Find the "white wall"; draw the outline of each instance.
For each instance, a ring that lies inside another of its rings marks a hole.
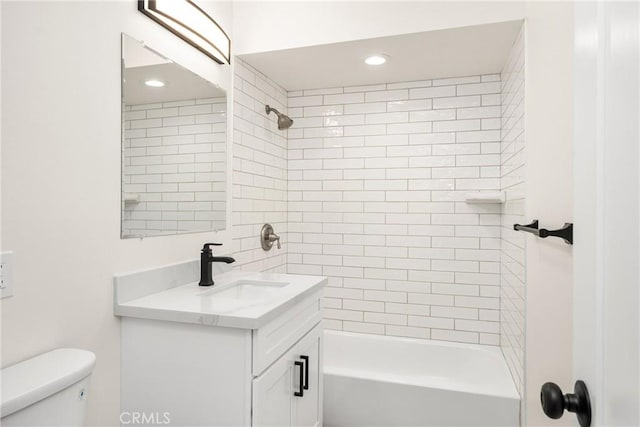
[[[566,222],[573,222],[573,32],[573,5],[569,2],[531,2],[527,8],[525,73],[526,77],[525,121],[527,153],[526,204],[526,218],[539,220],[542,228],[560,227]],[[527,426],[549,425],[550,420],[543,414],[539,400],[540,386],[547,381],[553,381],[571,391],[574,382],[572,365],[573,293],[572,247],[557,238],[538,239],[527,235],[526,280],[526,342],[525,365]],[[562,419],[553,423],[560,425],[574,425],[575,418],[565,415]]]
[[[251,271],[267,271],[286,272],[286,264],[288,247],[285,243],[280,250],[275,244],[268,252],[263,250],[259,237],[264,223],[270,223],[283,242],[287,242],[287,130],[279,130],[277,126],[277,117],[274,112],[267,116],[265,109],[267,104],[285,114],[287,113],[287,100],[286,91],[268,78],[241,60],[235,58],[234,63],[234,122],[233,145],[233,252],[239,267]]]
[[[231,252],[230,232],[197,234],[136,240],[120,240],[120,101],[120,32],[126,32],[231,92],[230,67],[219,66],[137,11],[135,1],[123,2],[2,2],[2,230],[2,250],[13,250],[15,263],[15,297],[2,300],[2,366],[8,365],[41,352],[63,346],[86,348],[98,354],[90,392],[89,422],[94,425],[117,425],[119,412],[119,321],[112,315],[112,277],[114,273],[136,270],[197,257],[204,241],[222,241]],[[232,25],[230,3],[204,4],[226,30]]]
[[[289,133],[289,208],[288,271],[292,273],[324,275],[331,279],[325,293],[325,327],[347,331],[499,345],[499,316],[500,204],[468,204],[464,202],[467,192],[500,190],[500,75],[494,74],[409,82],[289,92],[289,111],[295,122]]]

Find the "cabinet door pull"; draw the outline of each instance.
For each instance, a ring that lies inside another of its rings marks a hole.
[[[303,374],[304,366],[303,368],[304,363],[300,361],[296,361],[295,360],[294,365],[300,368],[299,373],[299,391],[294,392],[294,396],[301,397],[303,397],[304,393],[303,380]]]
[[[305,364],[305,370],[304,379],[305,377],[304,386],[304,390],[308,390],[309,388],[309,356],[305,355],[300,355],[300,359],[304,360]]]

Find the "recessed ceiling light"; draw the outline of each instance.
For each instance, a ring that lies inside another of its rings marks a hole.
[[[144,81],[145,85],[152,87],[161,87],[165,86],[165,83],[162,81],[154,79]]]
[[[387,60],[387,57],[384,55],[375,54],[377,55],[372,55],[368,57],[365,59],[365,63],[369,65],[380,65],[384,64]]]

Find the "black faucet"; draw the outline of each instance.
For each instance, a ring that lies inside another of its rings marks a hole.
[[[198,286],[211,286],[215,284],[212,277],[212,268],[211,263],[216,262],[223,262],[229,264],[235,262],[235,259],[230,257],[223,257],[213,256],[210,246],[223,246],[219,243],[206,243],[203,247],[201,254],[201,278]]]

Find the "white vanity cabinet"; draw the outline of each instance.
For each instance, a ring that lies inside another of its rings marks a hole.
[[[321,291],[317,290],[299,299],[286,310],[266,320],[264,324],[256,329],[199,324],[154,319],[152,310],[143,315],[122,317],[121,330],[121,411],[140,414],[161,419],[166,414],[172,426],[322,426],[322,352]]]

